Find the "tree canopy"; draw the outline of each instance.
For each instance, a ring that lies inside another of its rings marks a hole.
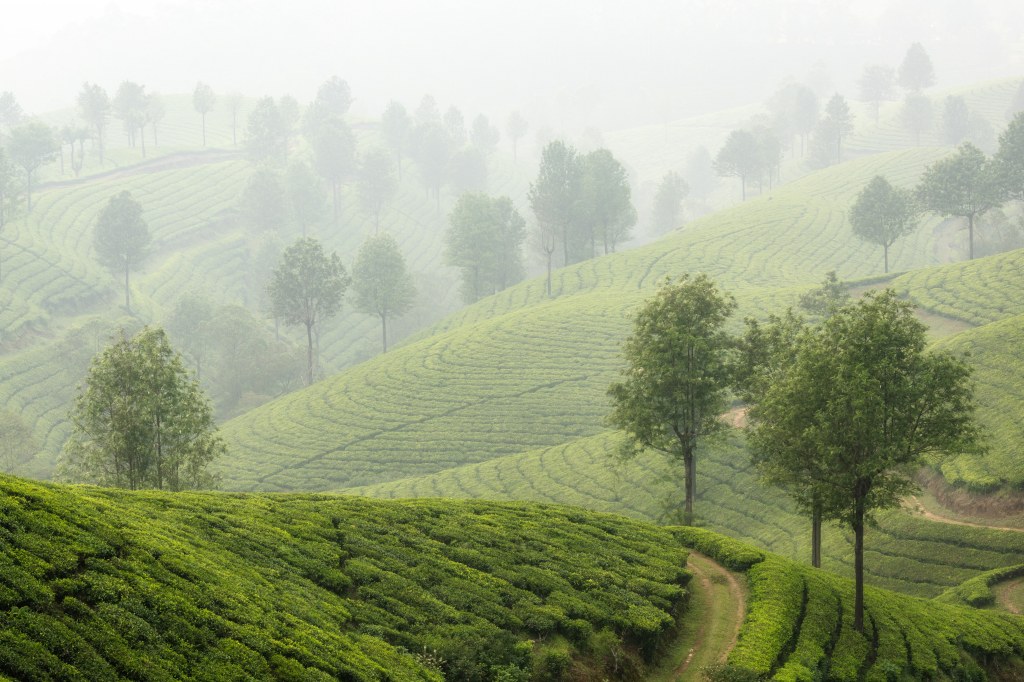
[[[125,307],[130,313],[130,272],[139,268],[148,253],[150,238],[148,227],[142,216],[142,207],[127,190],[111,197],[98,218],[94,233],[94,247],[100,262],[114,272],[124,272],[124,285]]]
[[[633,333],[622,346],[626,362],[622,380],[607,389],[613,405],[608,417],[609,424],[624,431],[627,437],[624,454],[631,456],[648,447],[683,462],[685,472],[685,513],[688,520],[692,519],[696,471],[696,449],[700,439],[716,434],[725,427],[719,416],[724,412],[731,378],[730,353],[733,343],[723,326],[736,306],[734,297],[720,292],[712,280],[702,273],[694,277],[684,275],[674,282],[668,278],[635,315]]]
[[[445,234],[445,263],[461,270],[463,299],[468,303],[501,290],[520,280],[523,275],[521,248],[525,235],[525,222],[508,197],[492,197],[479,193],[468,193],[461,196],[449,216],[450,225]]]
[[[908,49],[898,70],[898,82],[901,87],[915,93],[934,85],[935,79],[934,67],[930,58],[921,43],[915,41]]]
[[[944,353],[926,352],[927,327],[915,318],[911,304],[900,301],[893,290],[867,293],[862,299],[840,309],[817,328],[798,335],[791,363],[776,365],[763,393],[750,411],[753,428],[749,438],[757,463],[778,478],[793,478],[788,490],[803,507],[810,500],[818,500],[824,517],[850,526],[855,536],[855,627],[863,632],[863,565],[865,524],[876,510],[894,507],[913,489],[912,475],[926,453],[963,452],[977,443],[970,367],[963,360]]]
[[[889,262],[888,255],[889,247],[899,238],[913,231],[917,224],[917,211],[912,192],[894,187],[882,176],[875,176],[858,195],[850,213],[850,220],[855,235],[862,239],[882,246],[884,254],[884,272],[888,273]]]
[[[207,472],[208,465],[226,449],[216,430],[210,405],[196,381],[185,371],[180,356],[170,345],[163,329],[147,327],[131,338],[124,331],[93,360],[70,415],[72,434],[61,455],[60,472],[64,479],[133,489],[154,488],[174,491],[213,487],[217,480]]]
[[[528,196],[533,212],[542,229],[549,229],[561,246],[564,265],[580,260],[580,245],[574,242],[573,227],[576,215],[583,172],[582,161],[575,148],[558,139],[546,145],[543,151],[537,178],[530,186]]]
[[[287,324],[303,324],[307,333],[307,385],[312,384],[314,376],[313,333],[319,322],[334,315],[340,310],[344,294],[351,281],[336,253],[326,255],[320,242],[311,238],[301,238],[286,249],[277,268],[273,271],[268,289],[274,316],[283,320]]]
[[[998,180],[1005,197],[1019,201],[1024,201],[1024,112],[1018,112],[999,137],[999,147],[993,161]]]
[[[873,110],[876,125],[879,120],[880,102],[892,99],[894,95],[895,75],[892,68],[884,65],[867,65],[864,70],[859,81],[860,99],[870,104]]]
[[[358,309],[368,314],[376,315],[381,320],[382,350],[386,353],[388,346],[388,320],[409,310],[415,300],[416,290],[412,278],[407,270],[405,260],[394,238],[387,232],[367,239],[360,248],[352,271],[352,286],[356,297],[355,304]]]
[[[39,167],[55,158],[58,147],[53,131],[49,126],[39,120],[31,120],[14,128],[11,132],[7,150],[11,160],[25,171],[25,188],[28,212],[32,210],[32,197],[33,177],[35,172]]]
[[[682,221],[682,203],[689,192],[689,187],[680,175],[674,171],[669,171],[662,179],[655,194],[652,215],[652,223],[655,233],[660,234],[679,227]]]

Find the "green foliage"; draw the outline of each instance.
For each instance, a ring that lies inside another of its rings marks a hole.
[[[272,97],[263,97],[257,101],[253,109],[249,114],[247,122],[245,145],[249,158],[256,162],[274,165],[282,164],[287,158],[287,130],[283,119],[275,101]]]
[[[1024,111],[1017,113],[1000,135],[998,151],[993,159],[993,163],[999,182],[1006,197],[1020,201],[1024,201]]]
[[[125,282],[124,286],[125,308],[130,311],[130,296],[129,273],[138,269],[148,253],[148,249],[151,238],[147,223],[142,216],[142,207],[127,190],[110,198],[97,220],[94,233],[93,246],[101,263],[116,273],[124,273]]]
[[[7,152],[13,163],[19,166],[24,170],[27,202],[27,208],[30,212],[32,208],[33,174],[41,166],[54,158],[59,148],[51,128],[39,120],[31,120],[12,129],[10,133],[10,138],[7,144]]]
[[[940,594],[935,600],[943,603],[963,605],[979,608],[994,606],[995,597],[991,589],[992,585],[1024,575],[1024,563],[1018,565],[1003,567],[982,573]]]
[[[714,165],[716,173],[721,176],[734,176],[739,178],[741,182],[742,198],[746,199],[746,186],[748,181],[761,172],[762,167],[760,150],[757,140],[752,132],[745,130],[733,130],[715,157]]]
[[[34,437],[31,429],[19,415],[5,409],[0,409],[0,470],[7,472],[12,472],[25,461],[30,459],[38,452],[39,446]]]
[[[225,446],[217,434],[210,407],[197,382],[189,377],[182,365],[180,356],[171,347],[162,329],[147,327],[130,339],[124,333],[94,359],[70,416],[73,432],[64,449],[60,470],[64,479],[135,489],[148,488],[179,490],[211,487],[217,482],[206,470],[211,461],[224,452]]]
[[[584,245],[572,228],[577,220],[577,207],[583,173],[583,164],[574,147],[556,139],[544,148],[537,178],[530,186],[528,198],[542,235],[550,235],[550,250],[545,242],[545,251],[552,252],[560,245],[564,265],[581,260]]]
[[[821,319],[826,318],[849,301],[850,297],[847,284],[839,280],[834,270],[828,272],[819,286],[805,293],[800,295],[798,303],[799,307],[814,317]]]
[[[680,226],[682,221],[682,203],[689,192],[689,187],[679,174],[670,170],[662,179],[655,194],[652,216],[653,229],[656,234],[661,234]]]
[[[398,190],[398,181],[394,171],[395,166],[391,156],[385,151],[381,149],[372,149],[361,158],[359,164],[357,187],[360,201],[365,210],[374,217],[375,228],[379,228],[381,211],[393,199]]]
[[[462,291],[464,300],[470,303],[490,294],[503,290],[521,279],[523,272],[521,248],[525,235],[525,222],[508,197],[495,197],[472,193],[461,195],[449,217],[450,228],[445,233],[445,263],[460,269],[462,273]]]
[[[269,168],[264,167],[256,170],[250,177],[239,199],[239,207],[247,224],[257,233],[277,230],[281,232],[288,222],[289,201],[284,184],[279,174]]]
[[[898,71],[898,82],[901,87],[913,92],[917,92],[933,85],[935,81],[934,69],[930,58],[920,42],[914,42],[908,49]]]
[[[572,640],[585,621],[590,631],[610,630],[634,648],[666,636],[685,597],[685,553],[665,530],[622,518],[562,507],[474,502],[384,502],[333,496],[253,496],[182,493],[177,495],[41,485],[0,477],[0,656],[4,672],[22,678],[68,675],[73,668],[92,678],[124,676],[172,679],[215,677],[380,680],[495,679],[521,680],[526,669],[553,676],[589,649],[589,643]],[[540,609],[552,614],[551,630],[542,634],[527,625],[527,615]],[[646,630],[652,612],[663,613],[658,630]]]
[[[412,305],[416,294],[415,286],[406,268],[405,261],[394,238],[388,232],[366,240],[357,255],[352,274],[352,286],[356,296],[355,305],[362,311],[379,317],[382,325],[383,352],[387,352],[387,319],[406,313]]]
[[[850,220],[855,234],[862,239],[883,246],[884,252],[884,272],[888,273],[888,257],[889,247],[898,239],[915,230],[917,226],[917,210],[911,192],[893,187],[883,176],[876,176],[860,193],[850,211]]]
[[[811,143],[812,148],[809,163],[812,167],[821,168],[842,161],[842,143],[853,130],[853,118],[848,104],[844,97],[836,92],[826,104],[824,115],[815,128]]]
[[[597,256],[596,240],[601,239],[604,254],[614,252],[618,243],[627,239],[638,217],[631,201],[631,191],[626,171],[619,161],[606,149],[598,149],[582,157],[583,170],[580,185],[580,201],[582,212],[576,219],[583,222],[583,230],[589,242],[589,257]]]

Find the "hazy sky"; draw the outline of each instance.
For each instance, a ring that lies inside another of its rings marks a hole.
[[[429,91],[443,107],[456,103],[469,118],[482,110],[501,122],[511,109],[521,109],[553,126],[611,128],[653,122],[760,100],[786,78],[803,79],[816,64],[836,88],[854,96],[852,81],[867,62],[897,65],[910,42],[921,41],[934,59],[940,85],[953,85],[989,76],[1024,75],[1024,12],[1017,2],[966,2],[962,0],[861,1],[761,0],[518,0],[504,4],[482,0],[380,1],[310,0],[29,0],[4,9],[0,26],[0,90],[12,90],[26,110],[37,112],[69,105],[83,81],[96,81],[112,92],[123,79],[135,80],[163,93],[189,92],[200,79],[222,92],[235,89],[254,96],[287,93],[308,101],[318,84],[334,73],[349,81],[361,111],[374,117],[392,97],[411,108]]]

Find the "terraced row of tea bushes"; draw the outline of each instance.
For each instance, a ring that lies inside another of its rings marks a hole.
[[[592,509],[623,514],[664,523],[681,518],[681,469],[652,454],[624,463],[615,458],[620,436],[608,432],[570,443],[395,482],[350,490],[375,497],[442,497],[529,500],[570,504]],[[1023,534],[935,523],[900,511],[880,515],[879,526],[868,531],[865,558],[869,585],[930,598],[986,570],[1019,563],[1024,553]],[[774,488],[760,485],[752,468],[739,431],[721,443],[705,448],[698,456],[696,514],[707,528],[798,561],[808,561],[810,556],[810,521],[796,512],[787,497]],[[852,533],[827,524],[823,536],[823,568],[844,576],[852,576]]]
[[[978,421],[985,431],[987,451],[977,454],[968,453],[937,458],[935,463],[947,482],[983,491],[1005,486],[1017,488],[1024,484],[1024,423],[1020,417],[1024,412],[1024,387],[1021,382],[1024,371],[1024,313],[968,331],[936,343],[936,347],[958,354],[968,353],[971,365],[975,368],[976,396],[978,407]]]
[[[945,603],[965,605],[977,608],[994,606],[995,596],[990,588],[998,583],[1024,575],[1024,563],[1019,565],[1003,567],[980,574],[940,594],[935,600]]]
[[[687,592],[686,553],[669,531],[627,519],[562,507],[480,502],[427,501],[389,502],[331,496],[265,496],[145,493],[37,484],[0,476],[0,674],[18,679],[318,679],[387,680],[494,679],[498,672],[536,672],[536,679],[559,679],[571,667],[586,666],[596,675],[613,652],[638,670],[673,628]]]
[[[1024,619],[1012,615],[952,606],[871,588],[865,589],[865,633],[853,629],[853,581],[772,555],[762,555],[763,560],[750,563],[758,550],[726,539],[715,545],[705,540],[702,544],[721,564],[745,565],[750,585],[749,607],[736,646],[729,656],[728,665],[768,679],[790,682],[824,679],[853,682],[858,680],[881,681],[907,679],[985,679],[985,668],[1020,669],[1019,659],[1024,652]],[[678,532],[684,536],[690,531],[681,528]]]

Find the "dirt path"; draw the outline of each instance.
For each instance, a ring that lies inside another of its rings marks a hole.
[[[671,662],[662,670],[647,678],[651,682],[695,682],[701,678],[701,669],[716,662],[723,661],[735,645],[746,611],[746,588],[741,578],[704,555],[690,550],[687,566],[694,576],[690,584],[691,600],[677,646],[670,653]]]
[[[904,500],[904,506],[911,511],[929,520],[942,523],[979,528],[1013,532],[1024,532],[1024,528],[1015,527],[997,526],[961,520],[941,515],[926,509],[916,496],[910,496]]]
[[[1021,615],[1024,610],[1024,593],[1021,592],[1024,587],[1024,577],[1018,577],[995,584],[991,588],[995,599],[996,605],[1013,614]]]

